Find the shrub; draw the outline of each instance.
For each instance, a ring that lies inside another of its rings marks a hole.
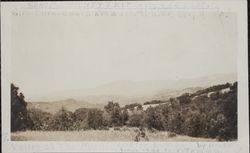
[[[89,126],[87,122],[88,114],[89,109],[87,108],[80,108],[76,110],[75,111],[72,116],[72,117],[74,120],[74,122],[72,126],[72,129],[77,130],[85,130],[89,128]]]
[[[142,105],[140,103],[137,107],[137,111],[142,111],[143,109]]]
[[[114,130],[116,131],[120,131],[122,130],[118,127],[115,127]]]
[[[121,126],[122,125],[121,114],[121,110],[119,106],[115,106],[113,109],[113,111],[111,113],[111,122],[113,126]]]
[[[124,106],[124,109],[128,109],[132,111],[136,108],[134,107],[140,107],[142,105],[138,103],[132,103],[134,104],[129,104]]]
[[[173,132],[168,132],[168,137],[171,137],[169,138],[174,137],[177,135]]]
[[[89,127],[94,129],[98,129],[102,127],[103,127],[103,111],[102,111],[98,109],[90,109],[88,112],[88,117],[87,122]]]
[[[64,107],[62,107],[62,109],[57,112],[53,117],[50,124],[51,124],[51,130],[57,130],[61,131],[68,130],[73,130],[73,127],[72,126],[74,122],[73,117],[73,113],[64,109]]]
[[[108,103],[109,104],[104,107],[106,112],[110,115],[110,124],[114,126],[119,126],[123,124],[121,115],[121,109],[118,103],[113,103],[112,101]]]
[[[175,132],[179,134],[185,133],[184,132],[185,127],[183,126],[186,116],[184,119],[184,117],[181,113],[177,112],[175,112],[170,121],[171,127],[172,128],[170,128],[172,132]]]
[[[48,130],[50,125],[50,121],[52,117],[52,114],[45,112],[42,111],[42,110],[34,108],[31,109],[30,110],[29,108],[28,113],[29,114],[31,121],[32,119],[33,125],[31,129],[34,130]]]
[[[219,99],[220,95],[219,92],[214,92],[216,93],[212,93],[210,97],[212,100],[216,100]]]
[[[125,125],[126,125],[127,121],[128,121],[129,117],[127,109],[124,109],[121,114],[121,118],[120,116],[122,124]]]
[[[161,111],[160,107],[149,107],[146,111],[145,121],[144,121],[148,128],[150,129],[154,128],[158,130],[165,130],[166,126],[166,121]]]
[[[183,94],[177,98],[179,100],[180,104],[187,104],[191,102],[191,97],[189,93],[185,93]]]
[[[134,127],[138,127],[142,126],[143,122],[143,115],[141,114],[134,114],[129,117],[128,126]]]
[[[187,135],[195,137],[201,136],[200,135],[203,129],[201,129],[202,125],[201,127],[201,120],[199,116],[199,113],[195,113],[191,114],[191,115],[189,119],[186,123],[185,126],[186,124],[187,128],[185,132]]]

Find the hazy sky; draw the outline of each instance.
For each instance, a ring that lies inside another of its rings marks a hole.
[[[237,51],[236,17],[232,14],[225,14],[207,13],[202,16],[193,14],[184,18],[182,14],[173,14],[169,16],[147,17],[143,16],[90,17],[82,16],[18,16],[12,18],[11,61],[11,79],[26,95],[44,92],[50,92],[71,89],[88,88],[118,80],[131,80],[135,81],[154,80],[163,80],[185,78],[192,78],[220,73],[229,73],[236,72],[237,63],[236,59]]]

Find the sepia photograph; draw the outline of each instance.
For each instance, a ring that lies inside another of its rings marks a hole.
[[[11,10],[7,21],[0,25],[8,28],[8,32],[3,32],[2,37],[6,34],[8,52],[3,53],[8,66],[6,73],[3,72],[8,81],[7,93],[9,110],[3,110],[9,112],[9,127],[9,142],[38,142],[42,141],[51,142],[125,142],[133,143],[144,142],[226,142],[237,143],[239,139],[239,90],[239,83],[242,79],[239,67],[239,43],[239,17],[237,13],[232,11],[215,11],[211,8],[206,8],[210,11],[191,11],[183,9],[179,11],[173,11],[163,5],[157,10],[152,7],[141,8],[141,5],[111,5],[93,6],[89,6],[90,2],[86,5],[71,5],[76,7],[67,9],[60,5],[39,5],[32,3]]]

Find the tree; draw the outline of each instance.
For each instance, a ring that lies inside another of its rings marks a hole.
[[[132,127],[138,127],[142,126],[143,122],[143,118],[142,114],[134,114],[129,117],[128,125]]]
[[[191,114],[190,115],[187,120],[185,124],[186,128],[185,131],[186,129],[185,133],[190,136],[196,137],[201,136],[202,132],[204,132],[205,129],[202,128],[202,123],[201,114],[197,113],[199,112],[195,112]]]
[[[225,125],[223,126],[227,127],[225,129],[225,133],[227,134],[221,135],[222,139],[229,140],[230,138],[233,139],[237,139],[237,83],[238,82],[234,83],[232,87],[230,92],[223,95],[222,105],[223,112],[226,119]]]
[[[103,125],[103,112],[101,110],[95,109],[90,109],[88,112],[88,118],[87,120],[89,127],[95,129],[95,130],[102,127]]]
[[[73,129],[76,130],[84,130],[89,128],[89,126],[87,122],[88,118],[88,113],[89,109],[87,108],[80,108],[76,110],[75,111],[73,114],[74,123],[73,124]]]
[[[117,126],[118,126],[122,125],[121,109],[118,103],[113,103],[113,101],[111,101],[107,103],[109,104],[104,107],[107,113],[110,114],[110,120],[112,121],[110,121],[112,125]]]
[[[119,106],[119,104],[117,103],[112,102],[114,101],[109,101],[108,103],[104,108],[106,112],[111,113],[113,110],[115,106]]]
[[[47,112],[43,112],[42,110],[35,108],[30,108],[32,109],[28,109],[28,114],[33,123],[32,131],[33,130],[48,130],[50,125],[50,119],[52,118],[52,114],[51,114]]]
[[[143,109],[142,105],[140,103],[137,107],[137,111],[142,111]]]
[[[127,109],[124,109],[121,114],[121,120],[123,125],[125,125],[129,118],[128,112]]]
[[[176,112],[175,117],[172,121],[171,123],[172,125],[173,130],[175,133],[182,134],[183,132],[183,127],[184,129],[183,125],[184,121],[183,117],[181,113],[177,113]]]
[[[111,113],[111,121],[114,126],[118,126],[122,125],[121,116],[121,110],[119,104],[118,106],[114,106],[113,111]]]
[[[159,106],[157,107],[149,107],[146,111],[146,113],[145,122],[149,129],[156,128],[154,129],[161,130],[165,130],[166,126],[166,122],[164,117]]]
[[[18,90],[20,89],[13,84],[11,84],[11,131],[15,131],[22,130],[31,129],[33,125],[32,121],[31,121],[29,116],[27,112],[27,104],[25,100],[23,99],[25,98],[23,94],[21,92],[19,95]]]
[[[177,98],[180,102],[180,104],[187,104],[191,102],[190,94],[189,93],[185,93]]]
[[[69,111],[68,111],[63,107],[62,106],[61,110],[60,110],[54,115],[52,120],[51,123],[51,130],[57,130],[61,131],[70,130],[74,129],[72,127],[74,121],[73,118],[73,113]]]

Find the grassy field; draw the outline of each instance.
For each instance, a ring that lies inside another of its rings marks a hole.
[[[11,133],[11,140],[14,141],[134,141],[135,139],[136,134],[135,130],[130,130],[132,129],[117,131],[112,129],[110,130],[97,130],[75,131],[31,131],[17,132]],[[169,132],[162,132],[156,131],[158,132],[148,132],[146,133],[149,139],[149,141],[216,141],[215,139],[197,138],[186,136],[177,135],[175,136],[169,136]]]

